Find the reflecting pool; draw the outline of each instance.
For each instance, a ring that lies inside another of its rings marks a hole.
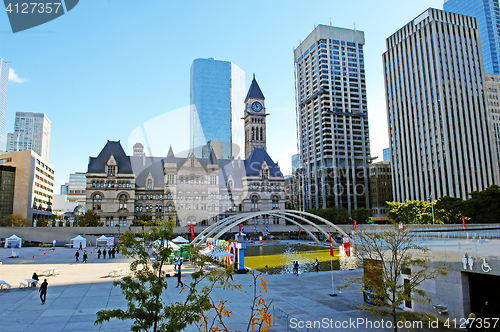
[[[268,265],[268,274],[292,274],[292,262],[299,261],[299,273],[316,272],[314,263],[317,258],[319,262],[319,271],[331,271],[330,251],[329,247],[300,244],[281,244],[279,245],[269,245],[247,246],[245,253],[245,265],[250,268],[258,270],[262,272],[266,272],[265,266]],[[339,257],[339,250],[334,248],[333,267],[334,270],[340,270]]]

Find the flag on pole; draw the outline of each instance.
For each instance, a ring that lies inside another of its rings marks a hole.
[[[266,226],[266,232],[269,232],[269,229],[267,225]]]
[[[465,223],[465,217],[462,217],[463,228],[465,229],[466,228]]]
[[[301,226],[299,226],[298,234],[300,238],[301,230]],[[299,224],[301,224],[300,222]]]
[[[353,220],[353,230],[356,230],[357,222],[356,220]]]
[[[334,256],[334,252],[333,247],[332,239],[330,231],[330,227],[328,230],[329,230],[329,234],[330,248],[330,256],[334,257],[332,256]]]
[[[254,225],[254,229],[256,233],[258,232],[255,224]]]
[[[240,222],[239,227],[239,237],[241,237],[242,229],[242,225]]]
[[[189,226],[191,233],[191,239],[194,239],[195,237],[194,227],[193,224],[190,224]]]

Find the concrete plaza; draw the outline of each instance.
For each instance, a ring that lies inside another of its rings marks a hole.
[[[75,264],[75,249],[59,248],[52,249],[28,248],[16,249],[19,253],[19,258],[8,258],[11,254],[11,249],[0,249],[0,279],[10,284],[12,289],[0,291],[0,325],[7,331],[128,331],[132,322],[115,320],[99,325],[94,325],[97,311],[102,309],[125,308],[127,303],[119,288],[113,287],[112,283],[120,277],[108,276],[113,269],[122,268],[128,272],[131,260],[124,258],[119,254],[113,259],[98,260],[93,248],[87,248],[89,259],[87,264],[81,263],[83,251],[80,251],[80,262]],[[276,307],[290,315],[288,323],[290,327],[298,326],[298,321],[330,321],[345,322],[344,327],[332,328],[319,327],[320,331],[392,331],[392,328],[374,328],[369,322],[379,325],[382,319],[355,308],[364,301],[359,291],[341,291],[336,298],[328,296],[332,289],[330,272],[302,274],[298,276],[288,275],[270,275],[265,277],[268,287],[268,293],[263,296],[269,303],[271,299]],[[230,328],[246,331],[252,294],[248,291],[252,278],[247,275],[234,275],[235,282],[242,283],[242,291],[217,290],[214,295],[216,300],[220,299],[227,300],[228,309],[234,313],[227,321]],[[61,272],[54,276],[40,276],[41,282],[46,277],[49,284],[45,306],[41,304],[38,289],[19,289],[19,283],[31,277],[35,270],[40,275],[45,269],[54,267]],[[184,296],[176,287],[177,278],[169,278],[169,287],[164,295],[164,301],[180,301]],[[352,271],[334,271],[335,284],[340,284],[342,278],[361,276],[361,269]],[[281,315],[280,321],[273,319],[273,327],[268,331],[282,331],[287,330],[281,324],[287,324]],[[192,269],[188,264],[183,264],[183,280],[186,285],[189,281]],[[413,331],[444,331],[445,329],[424,328]],[[350,322],[364,319],[355,329]],[[196,326],[191,326],[185,331],[197,331]],[[167,266],[167,271],[173,271],[173,266]],[[307,329],[294,329],[299,332]]]

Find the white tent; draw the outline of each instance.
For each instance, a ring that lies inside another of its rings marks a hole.
[[[228,257],[233,257],[234,255],[220,248],[215,248],[215,250],[214,250],[210,253],[207,255],[213,258]]]
[[[9,246],[13,248],[17,248],[15,247],[21,248],[22,244],[22,238],[19,237],[14,234],[13,235],[5,240],[5,248],[8,248]]]
[[[186,239],[181,236],[180,236],[176,237],[176,238],[172,240],[172,242],[177,243],[189,243],[189,240]]]
[[[174,251],[179,250],[180,248],[180,247],[171,241],[164,240],[163,243],[163,247],[167,247],[167,246],[173,250]],[[155,243],[155,245],[159,245],[160,244],[160,240],[156,240]]]
[[[96,246],[102,245],[103,246],[113,246],[114,244],[114,237],[107,237],[103,235],[102,236],[96,239]]]
[[[72,239],[71,238],[71,242],[73,246],[73,248],[80,248],[80,243],[82,246],[82,248],[86,248],[86,239],[79,235],[78,236]]]

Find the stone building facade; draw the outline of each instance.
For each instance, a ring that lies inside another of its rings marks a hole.
[[[259,142],[255,142],[257,136],[247,135],[246,149],[245,154],[247,158],[218,159],[214,148],[209,150],[208,158],[198,158],[192,153],[186,158],[176,157],[171,147],[166,157],[145,156],[143,144],[135,144],[133,156],[127,156],[119,141],[108,141],[98,156],[89,160],[87,175],[86,208],[97,212],[105,226],[129,226],[134,221],[142,218],[163,219],[173,218],[179,226],[194,224],[210,225],[218,220],[233,214],[252,211],[264,211],[285,208],[284,178],[279,167],[271,158],[266,151],[264,135],[259,135]],[[254,78],[246,100],[250,105],[259,102],[258,112],[248,107],[245,115],[246,119],[264,117],[264,97]],[[284,220],[265,215],[250,221],[250,223],[284,223]],[[251,127],[256,125],[254,121],[245,121],[246,130],[251,132]],[[259,132],[265,133],[265,121],[259,123]]]

